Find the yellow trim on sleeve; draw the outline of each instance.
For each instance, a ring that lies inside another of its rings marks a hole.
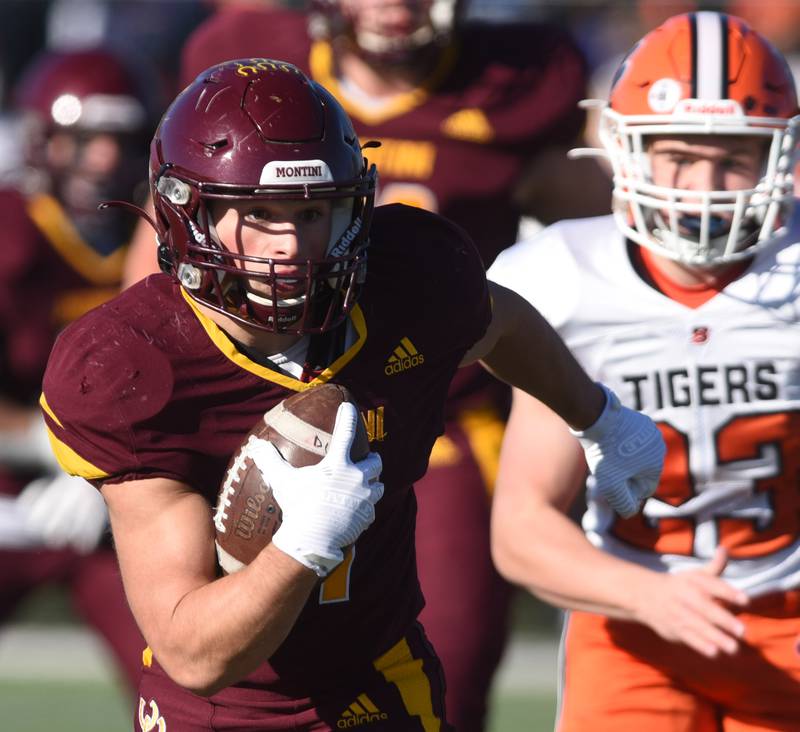
[[[253,361],[237,349],[230,339],[218,325],[201,311],[193,298],[185,289],[181,287],[181,293],[213,343],[224,356],[241,368],[261,378],[298,392],[317,386],[328,381],[351,360],[363,347],[367,334],[366,323],[361,309],[356,304],[349,315],[357,334],[356,342],[342,355],[310,382],[306,383]]]
[[[51,196],[44,194],[34,196],[28,201],[27,210],[29,215],[37,227],[45,236],[52,247],[70,267],[88,281],[97,285],[110,285],[119,283],[126,254],[126,247],[121,247],[108,256],[103,256],[94,250],[81,236],[57,201]]]
[[[57,425],[63,429],[63,425],[48,404],[44,393],[42,392],[40,396],[39,403],[41,408]]]
[[[94,480],[108,477],[110,474],[98,468],[86,460],[71,448],[56,437],[48,427],[47,431],[53,453],[61,466],[67,473],[79,476],[89,480]]]
[[[392,683],[397,687],[405,707],[410,714],[419,718],[425,732],[438,732],[441,728],[441,721],[433,712],[430,682],[424,672],[422,659],[413,659],[411,650],[406,640],[403,639],[373,663],[375,669],[383,675],[387,682]]]
[[[429,76],[416,88],[396,96],[393,101],[376,109],[359,105],[342,92],[335,71],[332,46],[326,41],[317,41],[312,44],[309,56],[309,67],[313,79],[321,84],[336,97],[349,115],[366,124],[377,124],[406,113],[424,103],[430,95],[431,91],[439,85],[452,68],[457,57],[457,50],[454,43],[444,49],[438,63]]]

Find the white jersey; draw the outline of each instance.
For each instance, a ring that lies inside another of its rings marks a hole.
[[[670,571],[705,564],[721,542],[732,557],[723,576],[752,596],[800,586],[800,247],[797,224],[788,245],[770,247],[758,253],[746,273],[696,309],[679,304],[645,283],[633,268],[624,239],[610,217],[564,221],[502,252],[489,271],[489,278],[523,295],[551,322],[591,377],[610,386],[627,406],[645,412],[659,424],[668,447],[663,477],[656,493],[637,517],[621,519],[589,488],[583,526],[591,542],[608,552],[652,568]]]

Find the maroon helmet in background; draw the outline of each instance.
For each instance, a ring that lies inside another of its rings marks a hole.
[[[147,144],[154,128],[156,97],[152,100],[145,94],[143,82],[112,51],[102,48],[65,51],[46,51],[37,56],[21,75],[12,94],[12,107],[21,120],[25,166],[19,183],[28,194],[49,193],[57,199],[87,242],[104,254],[128,242],[134,221],[121,211],[97,212],[98,203],[111,199],[145,199],[147,172]]]
[[[244,59],[225,62],[205,71],[177,97],[162,119],[151,146],[150,184],[155,206],[160,265],[179,282],[193,299],[242,323],[270,332],[298,334],[325,332],[342,322],[353,306],[365,274],[367,244],[377,177],[375,166],[368,166],[349,118],[334,97],[291,64],[271,59]],[[298,200],[331,199],[333,206],[333,225],[326,256],[322,259],[274,260],[231,252],[217,240],[209,208],[211,200],[248,200],[271,199]],[[298,270],[289,278],[275,272],[275,264],[295,264]],[[270,296],[254,293],[252,283],[264,283]],[[297,294],[291,297],[279,296],[291,284]],[[248,268],[248,264],[262,267],[259,272]]]

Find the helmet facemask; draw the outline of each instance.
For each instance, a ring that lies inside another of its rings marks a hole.
[[[757,249],[785,234],[794,203],[793,174],[798,120],[750,119],[745,123],[728,119],[665,124],[663,119],[623,116],[607,108],[601,115],[600,137],[611,161],[614,177],[614,213],[619,226],[627,237],[659,254],[692,266],[712,266],[751,257]],[[749,189],[696,191],[654,185],[651,172],[649,142],[654,136],[669,137],[674,135],[694,138],[701,144],[709,135],[754,136],[763,139],[765,151],[761,177],[755,186]]]
[[[294,190],[238,189],[232,186],[204,184],[194,185],[176,176],[174,171],[166,170],[155,185],[164,208],[170,209],[166,218],[172,222],[166,235],[174,238],[177,230],[185,237],[184,243],[176,245],[186,251],[177,266],[172,262],[173,274],[194,300],[247,326],[278,334],[316,334],[332,329],[343,321],[354,305],[365,277],[367,237],[373,206],[376,173],[373,167],[364,178],[344,185],[305,185]],[[229,200],[308,200],[327,199],[332,203],[331,230],[325,257],[318,259],[271,259],[232,251],[221,243],[212,214],[212,202]],[[292,274],[282,274],[277,268],[294,267]]]

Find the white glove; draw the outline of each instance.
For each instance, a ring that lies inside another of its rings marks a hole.
[[[45,546],[55,549],[70,547],[83,554],[88,554],[97,547],[108,525],[108,515],[104,500],[98,491],[82,478],[62,473],[58,475],[40,478],[29,483],[17,498],[26,531],[40,540]]]
[[[270,486],[283,514],[282,523],[271,540],[275,546],[315,572],[319,577],[324,577],[343,560],[343,548],[353,543],[375,518],[374,504],[383,496],[384,486],[378,479],[382,469],[381,457],[373,452],[356,464],[350,460],[350,450],[360,417],[353,403],[345,402],[339,406],[331,441],[326,456],[316,465],[298,468],[291,466],[270,442],[251,436],[246,450],[262,474],[265,483]]]
[[[569,430],[579,440],[584,450],[588,466],[595,480],[595,489],[620,516],[629,517],[639,511],[644,501],[655,492],[660,478],[666,448],[660,432],[653,421],[646,415],[622,406],[613,391],[600,384],[606,395],[606,403],[602,413],[595,423],[582,431]]]

